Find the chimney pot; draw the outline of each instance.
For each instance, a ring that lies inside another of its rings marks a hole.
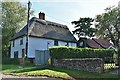
[[[41,12],[39,14],[39,19],[45,20],[45,13]]]

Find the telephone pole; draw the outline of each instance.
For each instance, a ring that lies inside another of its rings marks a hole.
[[[28,40],[29,34],[28,33],[29,27],[29,23],[30,11],[31,5],[32,5],[30,1],[28,1],[28,13],[27,22],[27,26],[26,39],[26,58],[28,54]]]

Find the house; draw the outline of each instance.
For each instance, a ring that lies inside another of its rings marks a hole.
[[[29,35],[28,38],[28,49],[26,53],[26,39],[27,29],[27,25],[16,34],[12,37],[11,42],[11,52],[10,56],[11,58],[15,58],[16,57],[24,60],[24,57],[26,57],[30,59],[31,60],[33,60],[35,57],[35,52],[39,50],[48,50],[49,47],[56,46],[67,46],[76,47],[77,45],[77,41],[76,39],[69,30],[67,26],[65,25],[64,25],[57,23],[45,20],[45,14],[41,12],[39,14],[39,18],[34,17],[30,19],[29,23],[28,34]]]
[[[84,38],[80,38],[78,41],[78,47],[82,47],[95,48],[99,48],[110,49],[108,48],[116,50],[116,48],[113,44],[108,41],[104,39],[98,39],[94,38],[90,39]]]

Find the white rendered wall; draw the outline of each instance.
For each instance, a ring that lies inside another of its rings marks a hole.
[[[33,37],[29,37],[28,46],[28,58],[34,58],[35,56],[35,50],[48,50],[49,47],[53,47],[54,45],[54,40],[49,39],[37,38]],[[24,49],[25,51],[26,45],[26,37],[23,37],[23,45],[20,45],[20,42],[21,38],[19,38],[15,40],[15,44],[13,48],[13,41],[11,41],[11,56],[9,57],[14,58],[14,52],[17,51],[18,51],[18,58],[22,58],[22,49]],[[58,41],[58,46],[65,46],[67,43],[63,41]],[[69,42],[69,46],[72,47],[76,47],[76,43],[73,43]]]
[[[29,37],[28,50],[28,57],[31,58],[35,58],[35,50],[48,50],[48,48],[54,46],[54,40],[46,39],[41,38]],[[49,43],[49,44],[48,45],[48,43]]]
[[[14,42],[14,48],[13,45],[13,41],[11,41],[11,53],[10,58],[14,58],[14,52],[17,51],[18,51],[18,58],[22,58],[22,49],[25,49],[26,45],[26,37],[24,35],[23,39],[23,43],[24,44],[20,45],[20,41],[22,38],[15,39]]]
[[[31,37],[29,37],[28,48],[28,58],[35,58],[35,51],[38,50],[48,50],[49,47],[53,47],[54,45],[54,40],[41,38]],[[58,41],[58,46],[65,46],[67,43],[63,41]],[[76,47],[76,43],[70,43],[68,44],[72,44],[68,46],[75,47]],[[48,45],[48,43],[49,43],[49,44]]]

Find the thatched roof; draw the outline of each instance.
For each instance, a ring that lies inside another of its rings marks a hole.
[[[66,25],[59,24],[54,22],[51,22],[46,20],[42,20],[38,18],[34,17],[30,20],[29,25],[28,33],[29,31],[29,36],[39,37],[42,38],[53,39],[65,41],[77,42],[77,41],[73,35],[71,33]],[[12,37],[12,40],[22,36],[26,35],[27,31],[27,24],[24,28],[19,31],[16,35]]]

